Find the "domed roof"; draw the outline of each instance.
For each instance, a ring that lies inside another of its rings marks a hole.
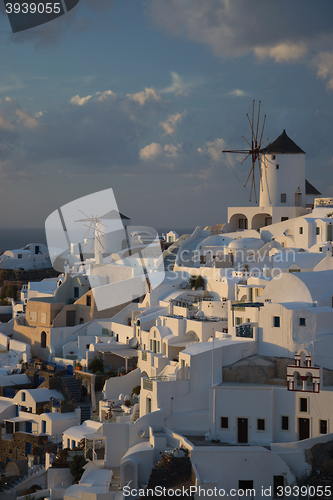
[[[228,246],[231,249],[259,249],[263,247],[264,243],[260,238],[239,238],[230,242]]]
[[[223,247],[228,245],[232,240],[232,238],[228,237],[225,236],[221,234],[216,234],[218,235],[214,235],[210,236],[204,240],[200,243],[200,247],[202,248],[206,246],[219,246]]]
[[[305,152],[293,141],[288,137],[285,130],[283,130],[283,133],[273,142],[260,151],[264,154],[269,154],[273,153],[280,154],[305,154]]]

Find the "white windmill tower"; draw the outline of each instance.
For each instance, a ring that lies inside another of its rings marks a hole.
[[[85,217],[84,219],[80,219],[75,221],[81,223],[88,228],[84,236],[84,241],[89,235],[91,230],[93,235],[92,242],[92,249],[94,246],[94,256],[97,264],[102,264],[104,246],[102,242],[102,237],[104,233],[104,229],[102,229],[107,227],[102,221],[101,223],[100,217],[92,215],[90,217],[81,210],[79,210]]]
[[[305,170],[305,153],[293,140],[288,137],[284,129],[282,134],[273,142],[261,150],[262,157],[261,172],[260,207],[306,207]]]

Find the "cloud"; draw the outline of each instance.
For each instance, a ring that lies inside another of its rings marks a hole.
[[[144,91],[132,94],[126,94],[129,99],[134,101],[138,103],[142,106],[147,102],[145,101],[152,100],[159,101],[161,98],[156,92],[153,88],[145,88]]]
[[[101,92],[97,92],[93,95],[89,95],[81,98],[79,95],[73,96],[70,100],[71,104],[77,105],[78,106],[82,106],[84,105],[93,98],[100,102],[110,98],[111,97],[115,97],[116,95],[115,93],[110,90],[106,90],[108,91]]]
[[[297,60],[301,58],[307,54],[307,47],[305,43],[282,43],[277,45],[273,47],[256,47],[254,50],[255,55],[260,59],[264,59],[269,57],[275,60],[275,62],[289,62]]]
[[[81,98],[79,95],[75,95],[77,96],[73,96],[70,101],[71,103],[76,105],[81,106],[85,104],[90,100],[92,96],[90,95]]]
[[[317,77],[321,79],[327,79],[328,81],[327,86],[327,90],[333,91],[333,53],[326,51],[322,51],[315,56],[312,61],[312,65],[316,68],[317,72]]]
[[[179,152],[183,145],[183,143],[178,143],[177,145],[167,144],[164,146],[164,150],[166,154],[167,157],[177,157],[179,154]]]
[[[226,95],[233,97],[237,97],[248,96],[249,94],[244,91],[243,91],[239,89],[235,89],[231,91]]]
[[[0,163],[0,175],[2,179],[12,180],[24,174],[30,181],[43,175],[61,171],[64,178],[74,178],[97,179],[99,175],[112,174],[123,176],[163,175],[169,170],[173,170],[175,176],[188,179],[200,179],[215,175],[217,170],[220,171],[219,156],[223,146],[222,138],[207,143],[198,149],[199,144],[179,139],[176,134],[177,126],[185,116],[187,111],[170,113],[175,103],[169,99],[157,105],[152,114],[150,106],[143,106],[126,95],[115,94],[111,91],[107,91],[93,92],[87,96],[76,95],[71,99],[39,112],[22,109],[17,101],[1,101],[0,106],[0,126],[1,132]],[[169,140],[161,141],[161,130]],[[170,141],[171,133],[177,137],[174,141]]]
[[[67,176],[96,174],[108,169],[121,173],[125,165],[129,170],[138,164],[140,148],[148,135],[151,116],[125,97],[115,95],[112,91],[106,90],[82,97],[77,95],[69,101],[37,113],[21,108],[17,101],[1,101],[0,106],[0,123],[1,137],[0,158],[2,175],[6,174],[6,178],[13,178],[21,172],[28,171],[30,180],[48,170],[63,170]],[[167,115],[164,109],[162,116]]]
[[[187,112],[185,111],[182,113],[178,113],[180,112],[168,116],[167,120],[160,122],[160,126],[164,129],[164,134],[162,135],[171,135],[176,131],[176,127],[179,122],[186,116]]]
[[[27,128],[32,130],[38,128],[39,124],[37,120],[27,112],[19,109],[15,112],[20,122]]]
[[[222,138],[218,138],[213,141],[209,141],[205,143],[204,147],[200,148],[197,149],[200,154],[207,155],[215,162],[217,162],[221,161],[222,157],[222,150],[223,150],[225,146],[225,142]]]
[[[164,93],[171,93],[176,95],[174,96],[178,96],[181,95],[186,97],[189,95],[189,91],[198,85],[202,83],[197,78],[196,80],[198,81],[187,82],[185,83],[183,78],[179,74],[175,72],[171,72],[172,82],[170,86],[166,87],[159,92]]]
[[[9,131],[13,131],[14,129],[15,128],[13,123],[4,116],[0,110],[0,130]]]
[[[152,143],[142,148],[139,153],[140,158],[145,161],[150,161],[154,160],[159,156],[162,154],[162,148],[160,144],[155,142]]]
[[[267,0],[256,0],[256,2],[245,2],[241,0],[210,0],[206,2],[199,0],[147,0],[147,14],[155,24],[174,36],[185,38],[193,42],[203,44],[209,47],[216,56],[223,58],[241,57],[247,54],[251,53],[259,57],[271,57],[275,62],[291,61],[304,57],[307,50],[319,50],[332,44],[333,36],[331,21],[333,16],[333,2],[317,2],[315,6],[312,2],[304,2],[304,0],[280,0],[276,2],[267,2]]]
[[[97,99],[99,101],[103,101],[111,97],[115,97],[115,93],[110,90],[108,90],[104,92],[103,93],[99,92],[96,93]]]

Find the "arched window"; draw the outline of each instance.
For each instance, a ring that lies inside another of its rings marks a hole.
[[[46,333],[47,332],[43,331],[41,333],[41,347],[44,348],[46,347]]]

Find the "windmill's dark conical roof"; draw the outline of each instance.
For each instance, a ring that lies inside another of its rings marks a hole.
[[[321,195],[321,194],[310,182],[306,180],[306,194],[313,195]]]
[[[285,130],[283,130],[283,133],[273,142],[265,148],[261,150],[263,154],[269,154],[273,153],[280,154],[305,154],[305,152],[293,141],[288,137]]]
[[[119,219],[126,220],[130,220],[130,218],[119,212],[114,209],[99,217],[99,219],[110,220],[115,220]]]

